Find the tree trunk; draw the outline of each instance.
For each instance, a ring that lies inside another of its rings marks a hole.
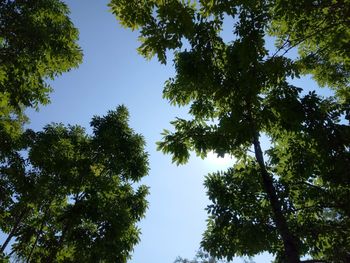
[[[18,228],[18,227],[22,220],[26,212],[26,209],[23,209],[23,210],[20,214],[16,220],[14,225],[11,230],[11,231],[3,244],[0,249],[0,254],[4,253],[5,250],[7,246],[11,240],[12,238],[15,234]]]
[[[263,186],[268,198],[272,208],[273,212],[273,219],[280,234],[282,238],[284,246],[286,261],[284,262],[291,263],[300,263],[299,252],[296,240],[289,230],[286,219],[282,211],[282,207],[276,193],[276,189],[273,184],[273,179],[266,169],[264,159],[259,140],[259,133],[257,133],[254,138],[255,157],[259,165],[263,183]]]
[[[26,263],[29,263],[34,251],[36,247],[41,234],[42,234],[45,224],[48,211],[50,207],[51,203],[50,201],[50,203],[45,209],[41,224],[38,232],[37,233],[34,243],[29,254],[27,258]]]
[[[64,239],[65,237],[65,235],[67,231],[68,227],[65,227],[62,232],[62,234],[59,239],[56,246],[52,248],[52,249],[47,259],[47,262],[54,262],[54,260],[56,257],[59,250],[60,249],[62,248]]]

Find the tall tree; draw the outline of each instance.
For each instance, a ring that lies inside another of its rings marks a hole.
[[[123,26],[139,30],[141,43],[139,52],[147,58],[157,55],[161,63],[167,63],[166,55],[168,50],[174,50],[175,77],[166,82],[163,95],[172,104],[181,106],[190,105],[189,113],[193,116],[193,120],[177,119],[172,122],[176,132],[164,131],[164,139],[158,146],[163,152],[172,154],[174,162],[181,164],[187,162],[191,150],[203,157],[211,150],[221,156],[225,154],[235,155],[237,163],[226,172],[209,175],[206,181],[209,198],[214,202],[208,209],[211,214],[202,245],[214,256],[231,258],[236,255],[253,255],[265,251],[275,254],[278,262],[300,262],[301,255],[310,254],[317,260],[331,260],[345,263],[349,256],[349,214],[345,204],[349,199],[349,125],[344,119],[349,112],[349,83],[348,52],[344,49],[349,46],[348,16],[341,16],[349,7],[342,8],[346,1],[301,1],[296,5],[287,1],[214,1],[210,0],[194,1],[127,1],[111,0],[110,7]],[[311,72],[320,83],[333,86],[338,93],[334,99],[324,99],[290,84],[288,79]],[[233,41],[225,43],[220,34],[227,16],[233,17]],[[268,52],[264,41],[268,33],[278,37],[277,50]],[[300,59],[285,58],[285,52],[296,45],[301,52]],[[263,133],[271,140],[271,149],[263,153],[259,138]],[[317,35],[319,22],[324,27],[325,38]],[[328,74],[323,74],[328,64],[332,66]],[[336,14],[331,13],[331,8],[336,8]],[[337,27],[326,27],[329,23]],[[289,8],[284,11],[284,3]]]
[[[39,104],[48,104],[51,87],[47,81],[79,65],[82,59],[82,52],[77,44],[78,32],[70,20],[68,6],[61,0],[0,0],[0,191],[0,229],[9,235],[1,247],[1,261],[6,260],[11,255],[24,262],[126,262],[133,247],[139,241],[139,230],[135,224],[143,217],[147,204],[145,199],[148,189],[144,186],[134,186],[148,171],[147,155],[144,151],[144,142],[142,136],[136,134],[128,127],[128,112],[123,105],[103,118],[95,117],[91,123],[95,134],[88,136],[80,126],[47,125],[41,133],[28,130],[23,133],[22,127],[26,119],[24,111],[27,107],[38,109]],[[3,253],[13,237],[15,240],[9,253],[6,257]]]
[[[126,262],[134,246],[139,240],[139,230],[135,224],[144,216],[147,205],[146,196],[149,189],[143,185],[133,185],[148,173],[147,154],[144,150],[144,141],[141,135],[135,133],[128,125],[128,110],[123,106],[119,106],[116,111],[110,111],[105,117],[94,117],[91,123],[93,134],[88,136],[80,126],[47,125],[42,132],[26,131],[17,141],[18,146],[0,167],[1,178],[6,181],[10,197],[2,205],[1,230],[15,238],[10,254],[15,256],[22,262]],[[5,241],[2,250],[7,245]]]
[[[19,179],[25,168],[24,160],[18,153],[19,139],[22,135],[22,128],[27,119],[23,110],[28,107],[38,109],[39,104],[45,104],[49,102],[49,93],[51,89],[48,80],[53,79],[60,74],[78,66],[82,59],[82,52],[77,44],[78,32],[69,19],[69,9],[61,0],[41,0],[37,1],[27,0],[0,0],[0,7],[0,160],[1,166],[11,163],[11,177]],[[0,204],[1,214],[1,230],[8,231],[4,224],[9,216],[8,208],[12,205],[13,197],[15,190],[9,177],[2,173],[0,178],[1,184]],[[24,210],[18,209],[14,222],[17,227],[24,214]],[[29,184],[25,188],[30,189]],[[23,184],[27,183],[22,180]]]

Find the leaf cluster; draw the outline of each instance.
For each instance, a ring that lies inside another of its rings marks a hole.
[[[25,120],[24,111],[26,107],[38,109],[39,104],[47,104],[49,101],[49,94],[52,89],[49,84],[48,80],[68,71],[72,68],[76,67],[82,62],[82,53],[77,43],[78,37],[78,31],[73,25],[68,16],[69,12],[68,7],[62,1],[56,0],[20,0],[16,1],[2,0],[0,2],[0,125],[5,129],[14,134],[20,130],[21,125]]]
[[[20,260],[32,262],[126,262],[134,246],[139,240],[139,230],[135,224],[144,216],[147,205],[146,196],[149,190],[145,185],[134,186],[148,171],[147,153],[144,152],[144,141],[141,135],[135,133],[128,125],[128,110],[123,106],[119,106],[116,111],[110,111],[105,117],[94,117],[91,123],[93,134],[88,136],[80,126],[65,126],[58,124],[47,125],[41,132],[27,131],[14,141],[10,152],[2,152],[0,173],[5,191],[1,194],[1,230],[7,233],[12,233],[15,238],[10,254],[16,255]]]

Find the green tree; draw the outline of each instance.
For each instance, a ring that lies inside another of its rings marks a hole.
[[[221,156],[228,154],[235,156],[237,161],[233,168],[227,171],[209,175],[206,180],[209,198],[214,202],[208,209],[210,216],[202,245],[214,256],[232,258],[236,255],[254,255],[266,250],[275,255],[278,262],[300,262],[300,256],[308,254],[320,261],[347,262],[349,258],[349,213],[346,203],[349,199],[349,125],[346,121],[349,111],[349,77],[348,58],[349,37],[348,16],[341,16],[348,8],[348,1],[299,1],[297,5],[287,1],[214,1],[210,0],[194,1],[125,1],[111,0],[110,7],[123,26],[139,30],[141,43],[138,51],[147,58],[157,55],[160,63],[167,63],[166,53],[173,49],[176,76],[166,82],[163,95],[172,105],[190,106],[191,120],[177,119],[173,123],[175,132],[164,131],[163,141],[159,143],[159,149],[173,155],[173,161],[179,164],[186,163],[192,150],[204,158],[209,150]],[[323,85],[329,85],[338,92],[335,98],[321,98],[314,92],[309,93],[288,83],[290,79],[309,72]],[[220,34],[227,15],[233,18],[233,41],[225,43]],[[266,50],[265,39],[269,33],[277,37],[277,51]],[[300,50],[300,59],[285,58],[285,52],[295,46]],[[259,138],[263,133],[271,142],[271,148],[264,153]],[[334,15],[331,10],[335,5],[337,11]],[[322,29],[322,35],[318,35],[318,29]]]
[[[94,133],[88,136],[82,127],[76,126],[65,127],[61,124],[47,125],[41,133],[28,130],[17,139],[11,153],[7,155],[0,167],[1,180],[5,182],[8,193],[5,200],[1,200],[1,230],[9,234],[8,238],[2,246],[2,252],[11,238],[16,237],[10,253],[22,262],[126,262],[134,246],[139,240],[139,230],[135,224],[143,217],[147,206],[146,196],[149,190],[146,186],[134,183],[139,182],[148,172],[147,154],[144,150],[144,141],[141,135],[135,133],[128,125],[128,110],[123,106],[119,106],[116,111],[110,111],[105,117],[94,117],[90,123]]]
[[[56,0],[0,0],[0,133],[6,132],[10,134],[18,133],[25,118],[23,115],[23,109],[29,107],[37,109],[40,104],[46,104],[50,101],[48,96],[51,89],[48,80],[79,65],[82,59],[82,52],[77,44],[78,36],[78,32],[71,22],[68,16],[69,12],[68,8],[62,1]]]
[[[14,230],[18,227],[25,213],[22,207],[13,206],[13,199],[18,197],[13,184],[25,191],[30,191],[29,178],[20,178],[26,168],[25,161],[18,151],[22,147],[19,142],[23,132],[22,128],[27,119],[23,111],[28,107],[38,109],[39,104],[45,104],[49,102],[49,93],[51,89],[48,80],[53,79],[60,74],[78,66],[82,59],[82,52],[77,44],[78,32],[69,19],[69,9],[61,0],[41,0],[37,1],[27,0],[0,0],[0,7],[0,162],[2,167],[7,164],[13,167],[7,171],[8,175],[1,174],[1,186],[0,203],[1,215],[0,219],[1,229],[7,232],[9,209],[11,207],[14,219]]]
[[[206,252],[201,249],[199,250],[198,250],[195,256],[192,260],[181,258],[183,257],[177,257],[177,259],[173,262],[176,263],[225,263],[222,261],[220,261],[210,255]]]
[[[185,258],[179,257],[178,256],[174,262],[175,263],[229,263],[228,261],[220,260],[210,255],[210,254],[206,252],[202,249],[201,249],[199,250],[198,250],[194,258],[191,260]],[[253,263],[255,262],[251,260],[251,258],[247,257],[249,258],[244,258],[244,263]]]

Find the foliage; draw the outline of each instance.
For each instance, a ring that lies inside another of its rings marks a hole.
[[[177,257],[177,259],[173,262],[176,263],[222,263],[220,262],[225,263],[222,261],[220,261],[209,255],[209,254],[202,250],[198,250],[196,254],[196,255],[193,260],[191,260],[185,259],[181,257]]]
[[[2,230],[15,238],[11,253],[24,262],[126,262],[134,246],[139,240],[139,230],[135,224],[144,216],[147,205],[146,196],[149,189],[143,185],[134,186],[148,171],[147,153],[144,152],[144,141],[141,135],[135,133],[128,125],[128,110],[123,106],[119,106],[116,111],[110,111],[105,117],[94,117],[91,122],[93,134],[88,136],[82,127],[76,126],[65,127],[61,124],[52,124],[47,126],[40,132],[28,130],[12,143],[11,151],[3,153],[0,170],[0,176],[5,192],[1,191],[1,212],[0,225]]]
[[[236,255],[252,256],[265,250],[276,255],[277,262],[300,262],[300,256],[308,254],[319,261],[345,262],[349,260],[350,235],[348,202],[350,189],[349,184],[350,135],[349,122],[349,26],[348,13],[349,1],[301,1],[295,2],[279,0],[247,1],[240,0],[224,1],[203,0],[197,1],[160,0],[140,1],[127,1],[111,0],[110,5],[112,11],[124,26],[139,30],[141,45],[138,51],[147,58],[157,55],[160,63],[166,63],[169,50],[174,51],[174,63],[177,75],[166,82],[163,95],[171,104],[182,106],[189,105],[192,119],[188,120],[178,118],[172,122],[175,132],[163,131],[163,141],[159,143],[159,150],[173,155],[173,161],[179,164],[186,163],[192,150],[204,158],[210,150],[220,155],[229,154],[236,157],[236,163],[230,170],[209,175],[206,179],[208,194],[213,204],[207,208],[210,215],[202,246],[215,257],[232,259]],[[289,80],[310,73],[322,85],[328,85],[336,91],[336,97],[322,98],[316,92],[291,85]],[[228,16],[233,18],[233,40],[227,44],[221,37],[221,32]],[[267,50],[265,40],[269,33],[277,38],[277,50]],[[271,142],[270,149],[263,153],[258,139],[263,133]],[[287,58],[286,53],[293,47],[299,48],[300,58]]]
[[[144,215],[147,205],[146,198],[149,189],[144,185],[134,186],[148,171],[147,155],[144,151],[144,139],[128,127],[128,111],[123,105],[103,117],[94,117],[91,123],[93,135],[87,135],[82,127],[57,124],[47,125],[42,132],[23,131],[23,124],[28,120],[23,111],[29,107],[38,109],[39,104],[48,104],[51,88],[49,82],[59,75],[79,65],[82,60],[82,53],[78,44],[78,31],[70,21],[68,7],[61,0],[0,0],[0,230],[9,234],[1,248],[1,261],[6,261],[14,257],[19,261],[32,262],[126,262],[134,246],[139,240],[139,230],[135,225]],[[16,238],[9,255],[3,253],[11,238]]]
[[[45,104],[49,102],[48,94],[51,90],[48,80],[53,79],[58,75],[69,70],[73,67],[77,67],[82,59],[82,54],[79,47],[76,43],[78,39],[78,32],[71,22],[68,16],[69,12],[68,7],[62,2],[58,0],[0,0],[0,122],[1,130],[9,130],[9,135],[13,132],[19,131],[20,127],[24,120],[23,111],[25,107],[31,107],[37,109],[39,104]]]
[[[275,0],[272,9],[272,21],[269,33],[277,37],[277,44],[283,51],[297,46],[300,58],[296,62],[300,64],[303,73],[311,73],[317,82],[322,86],[329,86],[333,88],[337,91],[339,96],[349,103],[350,59],[350,21],[349,17],[350,7],[350,1],[346,0],[336,1],[329,0],[313,1],[299,1],[295,3],[285,0]]]

